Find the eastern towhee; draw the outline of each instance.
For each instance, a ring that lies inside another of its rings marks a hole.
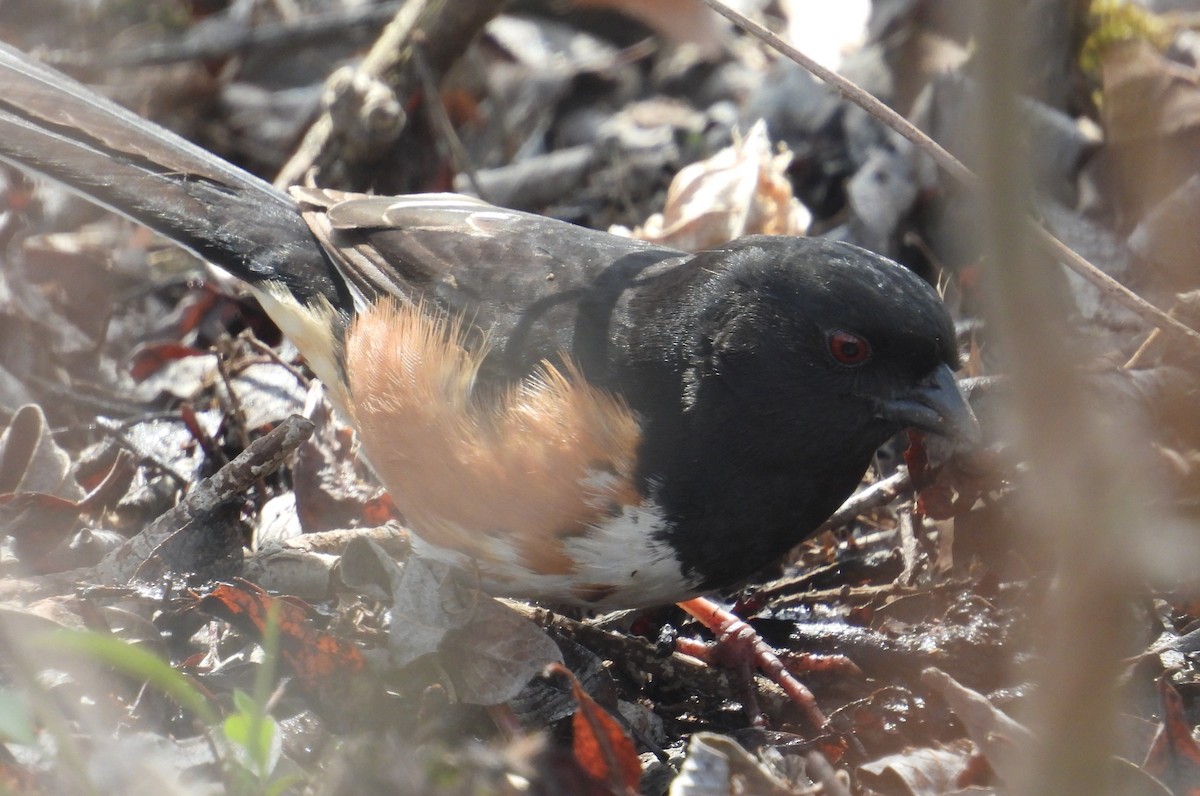
[[[295,342],[339,409],[356,426],[365,455],[416,536],[418,553],[475,570],[494,594],[592,606],[633,607],[676,601],[741,581],[805,538],[854,490],[879,445],[905,427],[969,439],[978,437],[978,424],[953,380],[958,358],[952,321],[931,286],[899,264],[845,243],[798,237],[749,237],[694,255],[448,194],[381,197],[297,187],[291,197],[12,49],[0,46],[0,158],[53,179],[149,227],[245,281],[283,332]]]

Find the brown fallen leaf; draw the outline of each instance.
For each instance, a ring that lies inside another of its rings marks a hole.
[[[1158,680],[1158,690],[1162,705],[1162,722],[1143,766],[1146,772],[1161,780],[1169,786],[1173,793],[1200,796],[1200,746],[1192,735],[1192,723],[1186,715],[1181,695],[1164,675]]]
[[[1118,197],[1128,218],[1139,219],[1200,168],[1200,71],[1166,57],[1146,41],[1136,40],[1111,47],[1104,54],[1102,64],[1102,117],[1106,138],[1105,156],[1111,159],[1116,169],[1114,183],[1120,190]]]
[[[273,597],[247,580],[218,584],[198,601],[197,608],[227,620],[256,639],[262,639],[271,621],[278,627],[278,654],[297,684],[310,698],[316,711],[336,726],[359,726],[372,715],[383,695],[383,686],[368,668],[364,652],[351,641],[317,629],[309,612],[299,601]]]

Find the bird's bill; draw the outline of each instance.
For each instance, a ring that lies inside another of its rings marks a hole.
[[[880,416],[902,426],[922,430],[952,439],[970,447],[980,443],[982,435],[977,418],[958,386],[953,373],[944,363],[914,387],[881,403]]]

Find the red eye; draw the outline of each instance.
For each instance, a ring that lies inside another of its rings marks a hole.
[[[830,333],[827,338],[830,352],[836,361],[841,364],[851,366],[862,364],[871,357],[871,348],[866,339],[850,332],[838,330]]]

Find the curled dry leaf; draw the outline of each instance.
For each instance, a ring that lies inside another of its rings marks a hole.
[[[796,788],[778,776],[733,739],[726,736],[708,732],[698,732],[691,737],[686,758],[679,775],[671,784],[670,796],[697,796],[701,794],[721,794],[750,793],[778,795],[816,792]]]
[[[732,145],[706,160],[687,166],[678,173],[671,183],[663,213],[651,216],[644,225],[631,233],[623,228],[615,228],[609,231],[689,251],[698,251],[716,246],[738,237],[752,234],[803,235],[812,216],[794,197],[786,171],[793,157],[788,150],[773,151],[765,122],[760,120]]]
[[[83,491],[70,476],[70,456],[56,444],[41,406],[30,404],[19,408],[0,438],[0,494],[34,492],[53,495],[68,500],[80,500],[83,496]]]
[[[20,407],[0,438],[0,532],[12,537],[12,551],[26,571],[43,573],[94,563],[109,541],[101,532],[83,532],[72,538],[82,515],[101,506],[115,504],[127,491],[136,471],[132,457],[123,451],[114,456],[107,471],[95,478],[91,491],[86,494],[75,478],[69,456],[56,442],[40,406],[31,404]]]
[[[964,726],[969,737],[997,774],[1006,781],[1012,781],[1020,749],[1033,741],[1030,731],[994,706],[987,697],[962,685],[941,670],[931,667],[923,671],[922,680],[926,686],[939,693]]]
[[[324,395],[323,387],[318,383],[310,386],[302,414],[314,423],[314,434],[297,450],[293,471],[293,477],[296,511],[300,526],[307,533],[346,528],[361,524],[380,525],[390,519],[389,502],[380,486],[366,474],[364,466],[355,454],[355,444],[352,432],[336,415]]]
[[[980,765],[977,749],[968,739],[960,739],[946,746],[909,749],[864,764],[858,773],[866,784],[880,791],[895,790],[898,783],[903,783],[904,792],[920,796],[928,796],[958,791],[965,787],[987,787],[990,772],[986,765]]]

